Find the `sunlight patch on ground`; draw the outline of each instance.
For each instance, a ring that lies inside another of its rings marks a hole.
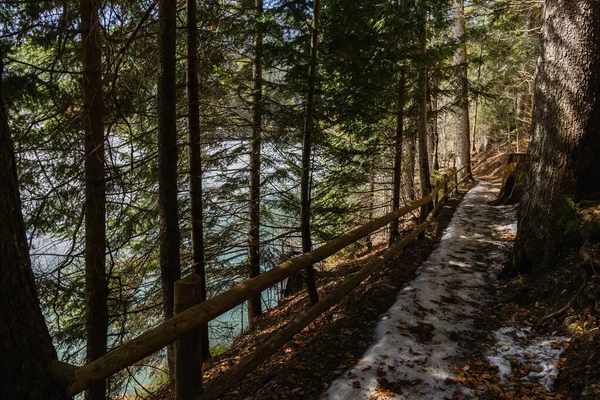
[[[494,239],[498,232],[513,231],[516,217],[513,208],[493,207],[487,204],[494,198],[494,185],[486,182],[481,182],[467,194],[455,213],[439,244],[417,272],[417,277],[400,291],[395,304],[383,315],[375,330],[376,343],[366,352],[359,363],[333,382],[323,397],[331,400],[416,399],[443,400],[458,395],[465,399],[474,398],[474,392],[457,381],[457,374],[450,368],[452,358],[468,350],[463,341],[473,326],[473,317],[478,313],[480,305],[488,301],[487,287],[492,266],[506,257],[509,247],[502,240]]]

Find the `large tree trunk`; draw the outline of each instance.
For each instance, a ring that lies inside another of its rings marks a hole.
[[[399,74],[397,93],[396,129],[395,130],[394,163],[393,172],[393,187],[391,211],[397,210],[400,206],[400,199],[402,187],[402,167],[403,145],[404,104],[405,100],[406,72],[403,69]],[[395,242],[399,235],[398,226],[398,220],[394,220],[390,225],[390,230],[389,245],[391,246]]]
[[[178,149],[177,144],[176,119],[176,75],[176,39],[176,0],[159,0],[159,39],[160,69],[158,81],[158,156],[159,178],[159,207],[160,229],[159,240],[160,262],[162,285],[164,318],[173,317],[174,297],[174,282],[181,278],[180,265],[180,235],[178,223],[177,172]],[[172,346],[169,346],[168,355],[170,373],[174,371]]]
[[[81,8],[81,30],[83,50],[83,112],[82,116],[85,136],[85,254],[86,332],[86,362],[91,362],[104,355],[107,349],[108,305],[108,284],[105,265],[106,251],[105,207],[106,203],[105,188],[103,102],[100,37],[98,12],[100,4],[99,0],[82,0],[80,4]],[[104,400],[106,396],[106,381],[102,380],[91,384],[85,397],[91,400]]]
[[[470,142],[469,113],[468,86],[468,76],[467,53],[465,37],[466,31],[466,25],[464,9],[464,0],[453,0],[452,14],[454,21],[454,38],[461,43],[456,51],[454,59],[454,64],[456,69],[457,95],[457,108],[456,112],[457,130],[457,149],[458,167],[461,168],[465,166],[467,167],[465,174],[471,177],[471,162],[470,153],[471,149]]]
[[[262,27],[259,21],[261,20],[263,11],[263,0],[255,0],[255,27],[256,31],[255,36],[253,72],[254,76],[253,105],[253,118],[250,163],[250,203],[249,216],[250,221],[248,251],[249,267],[249,274],[250,278],[258,276],[260,272],[260,186],[261,152],[262,114],[262,55],[263,51],[262,46],[263,37],[262,32]],[[250,321],[255,317],[262,313],[261,295],[259,294],[250,299],[248,308]]]
[[[310,218],[311,183],[310,176],[312,137],[314,132],[315,108],[315,93],[317,61],[317,51],[319,30],[320,12],[320,0],[314,0],[313,5],[313,25],[312,29],[308,80],[308,88],[306,108],[306,117],[303,141],[301,183],[301,225],[302,245],[304,253],[310,252],[312,248]],[[307,288],[312,305],[318,303],[318,293],[316,287],[314,275],[314,268],[311,266],[305,270]]]
[[[421,196],[425,198],[431,191],[430,173],[427,147],[428,127],[428,67],[426,59],[427,57],[427,14],[425,5],[423,0],[420,11],[422,20],[421,31],[419,37],[419,44],[421,52],[423,56],[423,63],[419,68],[418,96],[419,106],[419,119],[418,123],[419,141],[419,162],[420,180]],[[421,218],[428,214],[431,207],[430,203],[421,206]]]
[[[515,263],[523,273],[548,263],[561,247],[577,239],[577,228],[572,200],[582,199],[600,191],[600,84],[600,2],[593,0],[583,0],[575,3],[562,0],[547,0],[541,36],[541,54],[539,60],[535,87],[533,119],[528,161],[525,176],[525,190],[522,197],[518,233],[515,246]]]
[[[200,302],[207,299],[204,254],[203,213],[202,174],[202,149],[200,127],[198,70],[197,65],[198,60],[197,49],[197,0],[187,0],[187,41],[186,45],[187,59],[187,87],[189,142],[189,167],[190,179],[191,225],[193,270],[200,278]],[[210,358],[208,328],[206,324],[200,331],[200,336],[202,359]]]
[[[12,141],[10,137],[6,112],[2,98],[2,64],[0,59],[0,222],[0,281],[2,285],[0,292],[0,399],[20,399],[39,400],[66,399],[65,389],[54,383],[48,373],[48,367],[51,361],[57,358],[49,333],[39,306],[33,273],[31,267],[18,187],[16,166]]]

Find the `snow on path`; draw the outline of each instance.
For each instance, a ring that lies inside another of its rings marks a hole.
[[[511,244],[493,238],[516,232],[516,217],[513,207],[494,207],[487,204],[498,192],[498,186],[481,180],[464,198],[455,213],[441,240],[428,259],[417,271],[417,277],[400,292],[395,303],[382,317],[376,328],[376,343],[370,347],[356,366],[348,370],[331,384],[324,398],[331,400],[369,400],[377,398],[378,389],[386,389],[386,398],[401,399],[451,399],[456,392],[468,398],[472,396],[472,392],[455,381],[456,375],[448,369],[452,361],[448,359],[468,350],[461,340],[471,328],[480,304],[487,301],[486,287],[491,277],[485,272],[490,263],[499,263],[507,254]],[[482,254],[488,260],[484,266],[480,261]]]

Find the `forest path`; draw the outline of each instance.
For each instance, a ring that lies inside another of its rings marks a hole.
[[[474,321],[483,306],[491,297],[489,290],[495,274],[509,254],[511,246],[510,237],[516,233],[516,213],[514,207],[498,207],[487,204],[498,194],[498,185],[480,180],[477,185],[467,194],[456,211],[439,244],[417,271],[417,277],[403,288],[394,304],[381,318],[375,329],[375,342],[365,353],[358,364],[348,370],[332,383],[323,397],[330,400],[344,400],[385,398],[402,399],[437,399],[470,398],[473,394],[471,390],[461,385],[457,380],[456,368],[452,364],[452,360],[470,351],[465,339],[474,328]]]

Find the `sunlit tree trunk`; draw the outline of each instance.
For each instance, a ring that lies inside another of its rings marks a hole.
[[[306,107],[306,117],[303,141],[301,181],[301,223],[302,245],[304,254],[312,250],[310,215],[311,192],[310,181],[311,151],[313,140],[315,117],[315,96],[317,60],[317,51],[319,32],[320,10],[320,0],[314,0],[313,5],[313,25],[312,29],[308,79],[308,89]],[[309,266],[305,271],[307,288],[312,305],[318,303],[318,295],[316,287],[313,267]]]
[[[40,309],[30,260],[25,228],[21,211],[21,204],[17,178],[17,172],[12,140],[10,136],[7,117],[2,95],[2,64],[0,59],[0,222],[0,281],[2,285],[0,292],[0,399],[55,400],[66,399],[65,390],[53,382],[48,372],[48,367],[51,361],[57,358],[44,318]]]
[[[159,178],[159,214],[160,222],[159,245],[164,317],[169,318],[173,317],[174,297],[174,282],[181,278],[180,263],[180,233],[178,223],[178,202],[177,167],[178,153],[176,123],[176,26],[176,0],[159,0],[159,46],[160,68],[158,80],[158,156]],[[174,370],[172,345],[168,351],[169,369],[172,377]]]
[[[573,201],[588,198],[597,198],[600,191],[600,79],[600,2],[593,0],[583,0],[575,3],[562,0],[547,0],[541,36],[541,52],[538,62],[534,98],[534,107],[528,161],[518,223],[518,231],[515,247],[515,263],[523,273],[542,266],[552,260],[562,246],[573,243],[579,233]]]
[[[250,162],[250,206],[249,215],[250,223],[248,248],[249,272],[249,277],[257,277],[260,273],[260,184],[262,117],[262,66],[263,40],[261,20],[263,11],[263,0],[255,0],[255,37],[253,69],[254,80],[253,97],[253,113],[252,132]],[[249,316],[250,320],[262,313],[261,296],[262,295],[258,294],[249,299]]]
[[[86,361],[91,362],[104,355],[107,350],[108,304],[108,285],[105,262],[106,258],[106,242],[105,209],[106,205],[105,182],[105,171],[102,76],[101,59],[101,42],[98,12],[101,3],[97,0],[82,0],[80,4],[81,18],[81,30],[83,53],[83,77],[82,81],[84,142],[85,160],[85,276],[86,310]],[[106,380],[92,383],[86,394],[86,398],[92,400],[104,400],[106,396]]]
[[[470,139],[469,116],[469,105],[468,94],[469,90],[468,77],[467,52],[465,39],[466,29],[466,25],[464,9],[464,0],[453,0],[452,14],[454,22],[454,36],[459,43],[454,59],[456,71],[457,93],[458,106],[456,111],[457,131],[457,149],[458,167],[461,168],[467,166],[466,175],[471,177]]]

